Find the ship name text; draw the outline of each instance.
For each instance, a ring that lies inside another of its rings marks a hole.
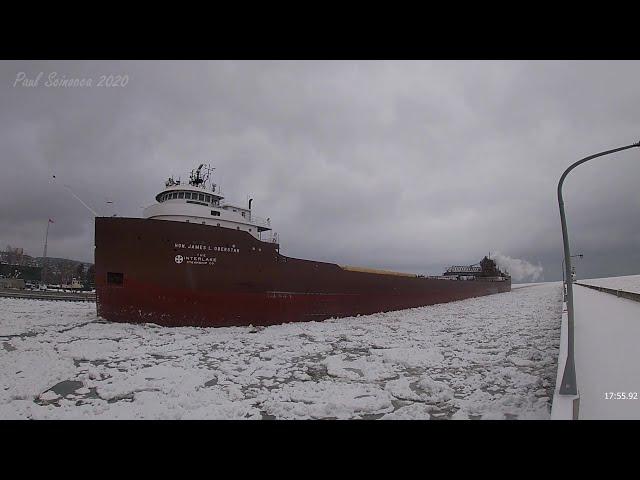
[[[233,246],[230,247],[226,246],[215,246],[200,244],[195,244],[175,243],[174,248],[192,249],[193,250],[208,251],[223,252],[238,253],[241,251]]]

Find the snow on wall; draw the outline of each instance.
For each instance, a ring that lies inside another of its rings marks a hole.
[[[373,315],[267,327],[193,328],[164,328],[152,324],[132,325],[106,322],[96,317],[94,304],[0,298],[0,419],[22,418],[264,419],[376,418],[386,419],[549,418],[557,365],[562,300],[560,283],[546,283],[495,295],[439,305]]]
[[[561,333],[556,381],[556,385],[552,404],[551,417],[552,420],[571,420],[575,419],[579,410],[579,404],[577,404],[578,395],[560,395],[560,387],[563,377],[568,355],[568,312],[566,302],[563,302]]]
[[[590,285],[614,289],[622,290],[634,293],[640,293],[640,275],[633,275],[629,276],[610,277],[591,279],[583,279],[577,280],[578,282]]]

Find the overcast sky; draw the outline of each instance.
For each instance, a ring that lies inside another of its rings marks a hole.
[[[30,255],[41,256],[48,217],[55,220],[49,235],[48,255],[93,262],[93,216],[61,185],[66,184],[91,207],[103,215],[140,216],[170,175],[185,177],[200,162],[215,165],[215,180],[229,201],[245,202],[249,193],[256,214],[270,218],[281,239],[281,253],[296,257],[438,275],[446,265],[475,263],[491,251],[541,267],[544,281],[561,278],[562,242],[556,194],[557,180],[568,165],[586,155],[640,140],[640,63],[588,61],[244,61],[12,62],[0,62],[0,141],[2,156],[0,179],[0,246],[22,246]],[[572,251],[586,256],[576,264],[580,277],[640,274],[640,148],[596,160],[573,171],[564,187]],[[92,79],[90,88],[45,86],[54,72],[57,79]],[[101,75],[128,75],[127,86],[105,88],[97,85]],[[43,72],[36,86],[26,86],[19,73],[33,82]]]

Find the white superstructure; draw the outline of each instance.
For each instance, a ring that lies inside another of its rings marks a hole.
[[[197,169],[191,172],[189,183],[184,185],[170,177],[165,183],[165,188],[156,195],[156,203],[144,209],[143,214],[144,218],[202,224],[246,231],[258,239],[277,243],[277,233],[263,234],[271,231],[270,220],[253,215],[251,208],[251,198],[247,208],[225,203],[217,185],[213,184],[208,188],[207,185],[210,175],[211,168],[207,166],[201,175],[201,171],[204,165],[200,165]]]

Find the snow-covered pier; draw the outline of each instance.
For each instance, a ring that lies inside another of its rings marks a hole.
[[[89,302],[95,302],[96,298],[95,293],[89,292],[76,292],[54,291],[41,291],[6,289],[0,289],[0,297],[29,299],[40,300],[76,301]]]
[[[575,359],[578,390],[580,398],[578,419],[640,419],[640,303],[624,297],[574,284],[575,326]],[[632,293],[640,293],[640,276],[582,280],[579,283]]]

